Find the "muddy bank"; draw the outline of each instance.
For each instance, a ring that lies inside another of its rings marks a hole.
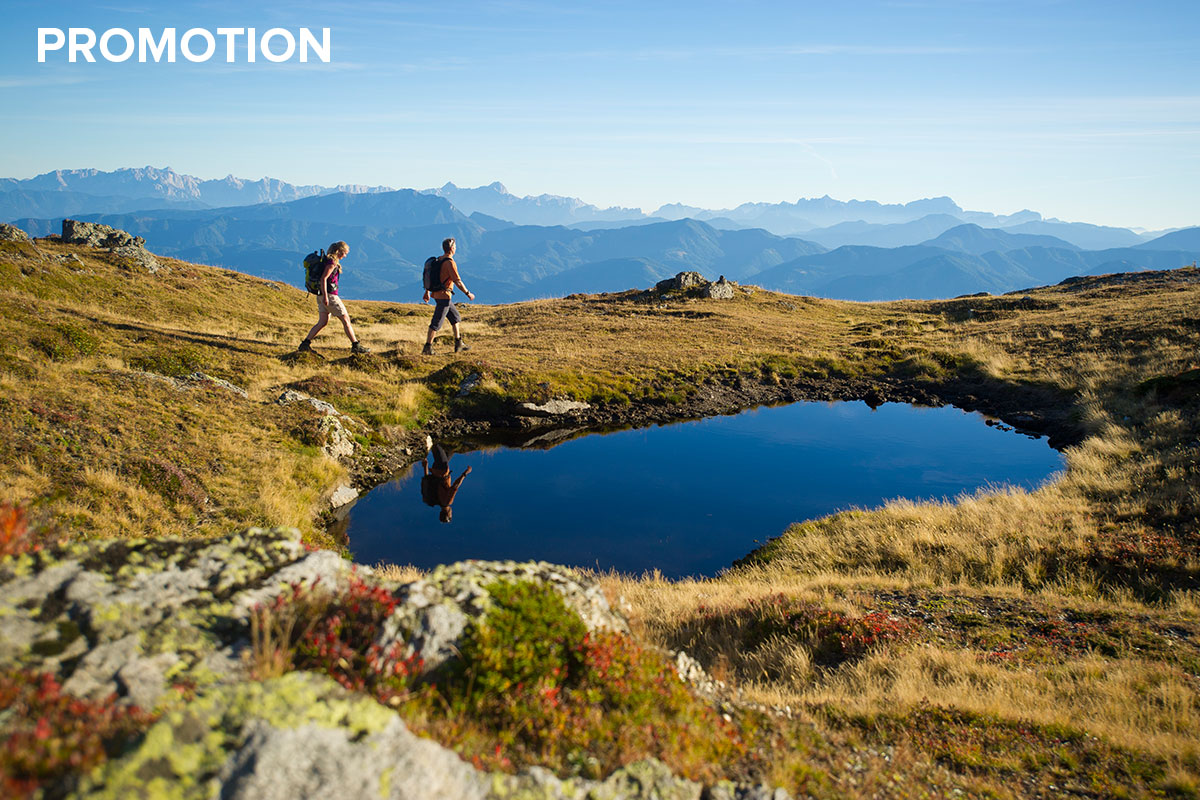
[[[736,413],[757,406],[806,401],[862,401],[873,408],[889,402],[931,407],[954,406],[967,411],[978,411],[1024,433],[1048,437],[1050,445],[1059,450],[1083,439],[1070,396],[1042,387],[960,380],[936,385],[918,385],[894,379],[799,378],[791,381],[761,382],[742,379],[732,386],[720,383],[702,384],[694,395],[679,403],[649,403],[609,404],[547,416],[532,416],[514,409],[503,415],[474,415],[466,408],[459,415],[449,414],[431,424],[428,432],[436,438],[469,438],[495,436],[499,438],[526,439],[557,429],[592,431],[641,426]]]

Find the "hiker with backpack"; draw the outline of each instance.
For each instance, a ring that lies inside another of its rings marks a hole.
[[[468,466],[457,480],[451,481],[451,473],[448,461],[450,457],[439,443],[432,446],[433,464],[431,468],[427,462],[428,455],[422,462],[424,473],[420,484],[422,500],[428,506],[440,506],[439,521],[448,524],[452,519],[452,505],[458,491],[466,476],[472,472],[472,467]]]
[[[431,297],[435,300],[435,308],[428,330],[426,342],[422,351],[422,355],[432,355],[432,345],[434,338],[444,321],[449,320],[455,340],[455,353],[471,349],[462,340],[459,324],[462,318],[452,300],[454,286],[458,286],[470,301],[476,296],[468,290],[463,283],[453,256],[456,250],[456,241],[452,238],[447,238],[442,243],[443,255],[439,257],[432,257],[425,262],[423,277],[424,288],[423,303],[428,303]]]
[[[371,352],[357,338],[345,306],[338,296],[338,283],[342,269],[341,260],[349,255],[349,245],[343,241],[337,241],[330,245],[329,250],[311,253],[303,260],[306,271],[306,289],[317,296],[318,320],[298,347],[299,351],[312,352],[311,341],[327,324],[330,316],[339,318],[352,347],[352,353],[361,354]]]

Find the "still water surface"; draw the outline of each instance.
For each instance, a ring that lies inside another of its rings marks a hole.
[[[631,572],[658,569],[667,576],[712,575],[796,522],[853,507],[874,507],[892,498],[945,499],[986,486],[1004,484],[1034,488],[1063,467],[1062,457],[1042,440],[987,426],[981,416],[950,408],[934,409],[888,404],[873,411],[861,403],[798,403],[665,426],[583,436],[543,450],[444,443],[452,482],[470,467],[453,498],[451,521],[439,522],[441,507],[422,502],[422,464],[370,492],[353,506],[345,523],[351,552],[359,563],[410,563],[422,568],[469,558],[535,560]]]

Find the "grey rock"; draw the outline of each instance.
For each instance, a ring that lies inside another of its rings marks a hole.
[[[246,390],[227,381],[199,372],[194,372],[182,377],[167,376],[152,372],[135,371],[132,373],[142,378],[167,384],[176,389],[182,391],[193,389],[202,384],[218,387],[237,395],[242,398],[248,399],[248,394]]]
[[[0,241],[25,242],[30,242],[31,240],[28,234],[21,229],[13,225],[6,223],[0,223]]]
[[[279,397],[276,402],[281,405],[289,405],[297,403],[303,403],[309,405],[322,414],[340,416],[340,412],[331,404],[325,401],[317,399],[295,390],[289,389],[283,392]]]
[[[193,384],[198,384],[202,383],[216,386],[244,398],[248,398],[248,394],[246,390],[233,384],[229,381],[211,376],[201,372],[192,372],[183,379]]]
[[[0,663],[10,663],[15,661],[28,651],[35,641],[41,640],[49,634],[45,626],[28,617],[14,615],[10,613],[4,615],[3,622],[0,626]]]
[[[123,247],[144,247],[145,239],[107,225],[70,219],[64,219],[62,223],[61,236],[63,242],[98,247],[114,248]]]
[[[122,246],[109,249],[114,254],[129,260],[139,267],[152,274],[157,273],[162,267],[155,257],[143,247],[137,246]]]
[[[408,654],[417,654],[423,659],[427,677],[432,678],[457,655],[459,639],[472,621],[481,619],[491,606],[491,599],[485,587],[497,581],[535,581],[549,586],[561,595],[569,608],[577,612],[589,630],[628,631],[628,623],[621,613],[611,608],[606,597],[598,585],[566,568],[541,562],[499,562],[467,561],[437,568],[424,578],[401,587],[396,591],[401,603],[385,623],[378,644],[386,651],[397,643],[406,645]]]
[[[238,593],[231,598],[231,616],[238,620],[247,620],[255,607],[268,605],[278,596],[296,586],[322,586],[332,591],[344,587],[353,568],[351,564],[332,551],[322,550],[309,553],[299,560],[280,569],[268,579],[255,587]]]
[[[92,649],[80,662],[71,676],[63,685],[64,691],[79,696],[100,699],[118,691],[118,686],[116,681],[118,672],[141,654],[140,637],[136,634],[129,634],[123,638],[100,645]]]
[[[734,784],[726,780],[708,788],[706,800],[792,800],[790,793],[780,787],[772,787],[765,785],[756,785]]]
[[[166,672],[180,660],[175,653],[165,652],[148,658],[136,658],[124,664],[116,673],[117,681],[131,703],[143,709],[153,709],[157,702],[167,691]]]
[[[423,800],[427,798],[456,798],[482,800],[487,796],[489,780],[453,753],[431,741],[415,737],[397,717],[388,727],[356,743],[348,730],[307,725],[296,729],[277,729],[262,721],[249,726],[247,742],[232,756],[221,771],[219,796],[224,800],[288,800],[321,797],[376,797],[394,800]]]
[[[63,588],[82,572],[82,566],[74,560],[54,565],[38,573],[18,578],[0,586],[0,609],[9,608],[13,609],[30,600],[43,600]],[[3,615],[7,618],[12,612]],[[0,628],[0,636],[4,630]]]
[[[330,498],[330,506],[333,508],[340,508],[352,502],[358,498],[359,492],[351,486],[347,485],[343,485],[336,488]]]
[[[482,376],[478,373],[470,373],[460,384],[459,390],[456,397],[464,397],[468,395],[482,383]]]
[[[94,248],[103,248],[114,254],[130,260],[136,265],[152,273],[157,272],[162,265],[145,249],[145,239],[107,225],[68,219],[62,221],[62,240],[67,243],[87,245]]]
[[[703,286],[707,284],[708,282],[701,273],[693,271],[685,271],[679,273],[673,277],[658,282],[655,287],[656,291],[663,292],[669,291],[686,290]]]
[[[721,276],[717,282],[709,284],[701,290],[701,296],[710,299],[719,299],[724,300],[733,299],[734,295],[734,285]]]
[[[357,444],[352,435],[346,429],[339,417],[329,413],[318,421],[318,429],[321,433],[324,441],[322,449],[329,458],[336,460],[350,457],[354,454]]]
[[[348,458],[354,454],[357,445],[352,435],[347,429],[349,418],[340,413],[332,404],[309,396],[298,391],[289,389],[283,392],[276,401],[279,405],[305,404],[324,415],[317,425],[325,442],[322,448],[326,455],[335,460]]]
[[[518,408],[518,414],[525,416],[549,417],[570,414],[592,408],[588,403],[561,399],[553,399],[543,404],[521,403]]]

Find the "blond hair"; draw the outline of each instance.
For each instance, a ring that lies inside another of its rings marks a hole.
[[[326,251],[327,255],[339,258],[344,257],[349,251],[349,245],[344,241],[336,241],[329,246]]]

